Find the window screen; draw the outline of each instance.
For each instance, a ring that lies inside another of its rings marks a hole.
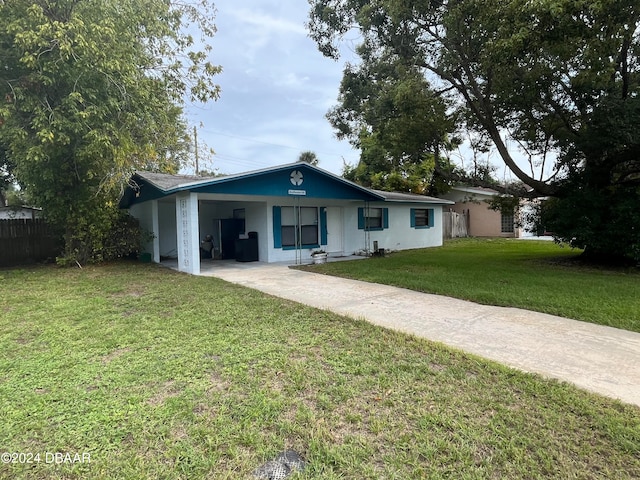
[[[310,247],[319,245],[318,232],[318,207],[312,207],[281,207],[281,225],[282,247],[295,247],[297,235],[300,237],[300,243],[302,247]]]
[[[415,226],[418,227],[423,227],[428,226],[430,225],[429,220],[429,210],[427,209],[416,209],[414,210],[415,214]]]
[[[513,233],[514,231],[514,215],[512,214],[504,214],[504,212],[501,216],[501,232],[504,233]]]
[[[382,221],[382,208],[369,208],[364,211],[365,228],[370,229],[382,229],[383,224]]]

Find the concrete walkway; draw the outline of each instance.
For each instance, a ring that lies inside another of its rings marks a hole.
[[[281,264],[225,262],[203,262],[201,275],[213,276],[265,292],[269,294],[356,318],[362,318],[372,323],[436,341],[523,370],[566,381],[588,390],[640,406],[640,334],[520,309],[488,306],[437,295],[420,293],[400,288],[334,277],[291,269]]]

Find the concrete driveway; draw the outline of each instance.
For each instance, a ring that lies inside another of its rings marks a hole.
[[[202,266],[202,275],[216,277],[262,291],[269,294],[355,318],[363,319],[375,324],[429,339],[529,372],[534,372],[571,383],[588,390],[640,406],[640,334],[520,309],[488,306],[437,295],[420,293],[400,288],[334,277],[291,269],[281,264],[224,262],[211,262]]]

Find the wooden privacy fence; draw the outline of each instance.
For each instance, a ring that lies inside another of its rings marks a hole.
[[[468,237],[467,219],[467,215],[460,214],[456,212],[451,211],[447,212],[443,212],[443,238],[447,239],[463,237]]]
[[[54,257],[59,253],[59,242],[43,219],[1,219],[0,224],[0,266],[8,266],[41,261]]]

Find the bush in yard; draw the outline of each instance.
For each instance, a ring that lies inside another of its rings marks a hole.
[[[70,221],[74,228],[69,230],[64,234],[65,242],[65,249],[61,256],[57,258],[57,263],[63,266],[75,264],[102,262],[130,256],[139,253],[142,249],[143,245],[152,239],[153,235],[141,227],[137,219],[114,206],[109,206],[89,213],[80,209],[70,214]]]

